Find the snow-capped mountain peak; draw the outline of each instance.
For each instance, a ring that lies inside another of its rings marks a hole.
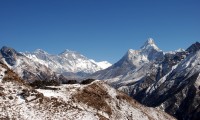
[[[65,57],[70,59],[72,58],[73,59],[79,59],[77,58],[85,59],[89,59],[78,52],[77,51],[73,51],[66,49],[66,50],[58,55],[62,56],[66,56]]]
[[[140,68],[146,64],[150,62],[153,62],[157,60],[158,59],[162,59],[162,58],[164,54],[155,44],[154,40],[151,38],[149,38],[141,48],[142,49],[137,50],[129,49],[125,55],[117,62],[107,69],[104,70],[96,73],[93,75],[95,76],[94,78],[97,76],[98,79],[107,79],[122,76],[120,75],[125,75],[131,71],[135,72],[134,71]]]
[[[50,54],[40,49],[37,49],[36,51],[32,53],[28,52],[24,53],[25,56],[34,61],[44,65],[55,72],[59,74],[62,74],[68,77],[72,76],[75,77],[84,77],[84,76],[106,68],[110,66],[110,62],[109,64],[96,62],[89,59],[83,55],[75,51],[72,51],[67,49],[65,50],[61,53],[57,55]]]
[[[37,54],[43,53],[41,54],[49,54],[47,52],[41,49],[37,49],[33,52]]]
[[[140,64],[140,63],[144,63],[155,59],[159,57],[160,56],[162,56],[162,52],[161,51],[157,46],[152,38],[149,38],[144,44],[141,48],[140,50],[135,50],[129,49],[127,53],[128,57],[128,59],[132,61],[135,66],[136,64],[136,66]]]
[[[185,50],[181,48],[180,48],[176,50],[174,51],[176,52],[184,52]]]
[[[149,39],[145,42],[148,44],[155,44],[154,40],[152,39],[154,38],[147,38]]]
[[[160,50],[157,46],[152,38],[148,38],[148,39],[141,48],[141,49],[147,51],[145,50],[153,49],[157,51],[161,51]]]

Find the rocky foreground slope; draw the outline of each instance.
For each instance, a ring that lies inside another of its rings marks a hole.
[[[44,89],[34,89],[26,84],[17,75],[4,64],[0,62],[0,119],[35,120],[35,119],[40,120],[48,119],[56,120],[54,119],[71,120],[134,120],[163,120],[167,119],[169,120],[173,120],[174,118],[165,113],[154,108],[145,107],[126,95],[110,87],[101,81],[95,81],[91,83],[83,85],[79,84],[70,84],[58,86],[49,86]]]

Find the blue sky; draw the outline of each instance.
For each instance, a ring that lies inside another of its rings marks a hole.
[[[119,60],[125,53],[129,49],[139,49],[147,39],[147,38],[152,37],[160,49],[167,51],[175,50],[179,48],[183,48],[185,49],[193,43],[200,40],[200,0],[0,0],[0,47],[6,45],[14,48],[18,51],[33,51],[38,48],[40,48],[52,54],[56,54],[60,53],[66,49],[77,51],[84,55],[97,61],[106,60],[113,63]]]

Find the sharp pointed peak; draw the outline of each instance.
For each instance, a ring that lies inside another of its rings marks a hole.
[[[175,50],[175,52],[182,52],[186,51],[182,48],[178,48],[180,49]]]
[[[155,43],[153,38],[148,38],[147,40],[141,48],[142,49],[147,49],[152,48],[156,50],[160,51],[160,50]]]
[[[152,38],[148,38],[145,42],[143,46],[151,45],[155,44],[154,39]]]
[[[148,38],[148,40],[146,42],[149,44],[155,44],[154,39],[152,38]]]

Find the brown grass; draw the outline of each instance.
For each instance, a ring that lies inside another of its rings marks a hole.
[[[22,84],[26,84],[25,83],[13,70],[9,69],[8,68],[6,72],[5,70],[5,76],[3,78],[3,82],[8,82],[12,81],[17,82]]]
[[[4,117],[0,118],[0,120],[9,120],[11,119],[7,116],[8,117]]]
[[[4,89],[4,88],[0,86],[0,91],[3,91]]]
[[[129,96],[120,91],[118,91],[118,95],[115,97],[121,101],[122,100],[124,100],[134,107],[140,109],[142,109],[142,107],[145,107],[138,102]],[[150,116],[149,116],[145,110],[140,111],[142,112],[147,116],[149,120],[155,120]],[[146,110],[148,110],[147,107]]]
[[[1,97],[6,95],[5,94],[3,91],[2,91],[0,91],[0,95]]]
[[[0,61],[0,65],[1,67],[6,69],[5,74],[2,80],[2,82],[8,82],[12,81],[25,85],[24,79],[23,81],[14,71],[9,68],[8,67],[8,66],[4,64],[4,63]]]
[[[135,100],[127,95],[123,93],[118,91],[118,93],[116,97],[116,98],[120,100],[120,101],[123,100],[127,101],[129,103],[133,103],[131,104],[135,106],[136,102],[137,104],[136,100]]]
[[[78,101],[79,102],[81,102],[96,109],[97,110],[103,111],[104,112],[108,114],[109,115],[113,114],[112,113],[112,111],[109,105],[107,104],[106,99],[109,98],[108,92],[103,89],[103,86],[100,86],[95,83],[93,83],[87,86],[88,87],[82,88],[84,89],[80,91],[74,95],[73,94],[74,99]]]

